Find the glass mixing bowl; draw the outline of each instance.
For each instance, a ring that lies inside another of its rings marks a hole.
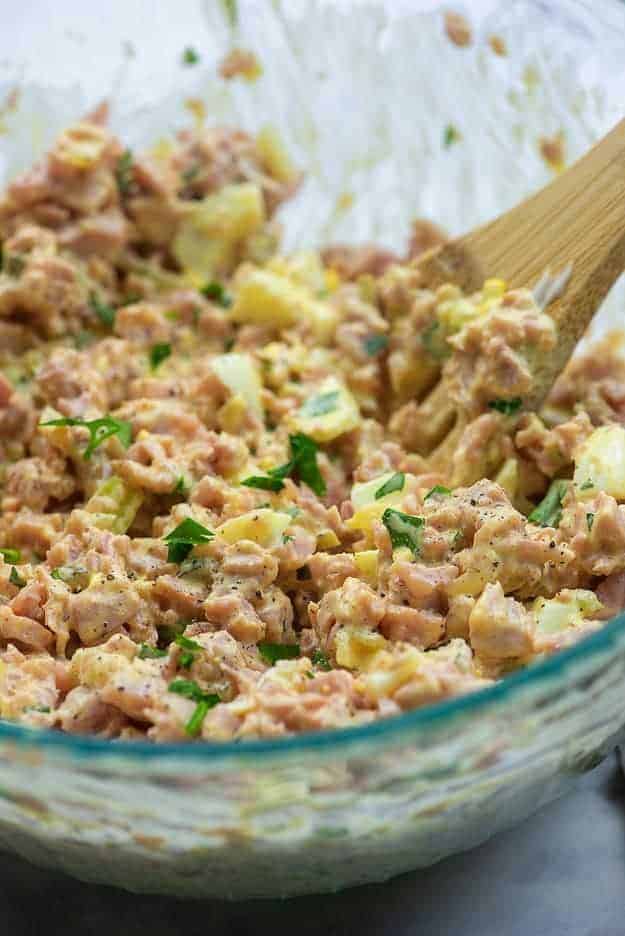
[[[540,154],[540,139],[560,136],[569,162],[620,117],[625,83],[625,8],[613,0],[505,0],[470,4],[473,45],[460,49],[445,36],[438,4],[404,0],[187,2],[183,18],[173,3],[110,0],[104,11],[72,0],[59,4],[22,0],[3,20],[0,48],[0,128],[3,133],[0,173],[5,179],[38,156],[56,132],[106,97],[111,101],[111,122],[131,145],[150,142],[189,122],[205,108],[209,121],[233,123],[254,130],[265,122],[278,126],[294,157],[308,174],[303,190],[283,214],[287,248],[343,239],[403,246],[414,216],[430,217],[455,233],[485,220],[549,179],[552,171]],[[526,816],[560,793],[611,749],[625,724],[625,615],[583,642],[486,690],[365,726],[274,741],[163,746],[75,737],[0,723],[0,846],[82,878],[141,891],[198,897],[272,896],[327,891],[388,877],[470,847]],[[217,80],[215,63],[234,44],[255,50],[265,71],[255,84]],[[622,283],[612,290],[597,327],[618,321],[623,304]],[[184,46],[194,46],[202,60],[192,68],[180,63]],[[444,147],[447,126],[457,129],[457,142]]]

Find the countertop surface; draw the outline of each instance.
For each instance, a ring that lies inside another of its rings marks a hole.
[[[301,898],[290,901],[248,902],[235,905],[217,902],[190,903],[157,897],[143,897],[74,882],[63,875],[36,869],[8,855],[0,855],[0,934],[9,936],[69,936],[178,936],[245,936],[258,933],[274,936],[372,936],[376,934],[440,936],[625,936],[625,782],[614,755],[582,779],[577,791],[547,807],[526,822],[469,853],[451,858],[428,870],[404,875],[386,884],[353,889],[337,895]]]

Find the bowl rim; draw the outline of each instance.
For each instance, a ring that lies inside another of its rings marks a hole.
[[[378,742],[380,749],[404,741],[414,742],[436,727],[450,725],[458,718],[465,718],[494,709],[498,705],[520,699],[525,692],[539,689],[561,679],[563,683],[575,668],[600,657],[620,643],[625,644],[625,610],[604,624],[601,629],[569,647],[513,673],[487,687],[395,715],[358,725],[268,739],[232,741],[165,742],[107,739],[86,735],[74,735],[50,728],[38,728],[0,719],[0,746],[16,745],[25,748],[56,751],[69,757],[101,759],[114,757],[120,761],[152,762],[174,760],[192,764],[233,769],[247,761],[268,761],[289,755],[327,753],[344,754],[355,747]],[[625,4],[620,0],[561,0],[562,12],[573,11],[604,32],[625,25]],[[529,4],[543,6],[542,0],[528,0]]]
[[[235,768],[244,761],[264,758],[268,761],[276,757],[316,752],[342,754],[356,745],[379,741],[381,749],[394,741],[413,741],[434,727],[492,709],[499,703],[513,701],[526,691],[546,685],[560,677],[564,679],[578,665],[599,657],[620,642],[625,643],[625,611],[610,620],[604,627],[575,644],[512,674],[488,687],[396,715],[359,725],[269,739],[228,741],[172,742],[163,743],[140,740],[105,739],[86,735],[73,735],[55,729],[31,727],[0,720],[0,743],[15,743],[33,748],[52,749],[71,756],[86,757],[114,756],[122,760],[150,761],[175,759],[207,765]]]

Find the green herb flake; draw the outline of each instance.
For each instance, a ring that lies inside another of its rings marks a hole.
[[[158,641],[160,647],[166,647],[173,642],[178,635],[182,634],[191,621],[186,619],[180,619],[175,624],[157,625]]]
[[[21,554],[20,550],[12,548],[4,547],[6,548],[0,548],[0,554],[4,558],[5,562],[13,564],[21,562]]]
[[[121,307],[129,306],[138,302],[143,298],[141,294],[137,293],[129,293],[117,304]]]
[[[529,522],[545,527],[551,527],[558,528],[562,515],[561,505],[568,488],[568,481],[562,480],[554,480],[551,484],[547,493],[538,506],[529,514],[528,518]]]
[[[179,495],[184,496],[188,493],[189,489],[189,484],[187,479],[184,475],[180,475],[177,480],[173,488],[171,493]]]
[[[210,281],[199,290],[202,295],[224,308],[229,308],[232,304],[232,299],[220,282],[216,281]]]
[[[289,534],[283,534],[282,537],[282,541],[285,545],[289,543],[289,542],[293,542],[295,538],[293,535]]]
[[[268,476],[251,476],[241,481],[241,484],[248,487],[275,492],[281,491],[284,487],[284,482],[278,477]]]
[[[415,557],[419,555],[422,542],[423,530],[425,523],[424,518],[410,515],[387,507],[382,516],[382,521],[388,531],[393,549],[408,547]]]
[[[522,404],[522,400],[519,396],[511,399],[496,399],[488,402],[488,407],[491,409],[508,416],[516,415],[520,411]]]
[[[26,262],[23,256],[17,254],[13,254],[6,257],[5,266],[7,275],[16,278],[20,276],[25,268]]]
[[[15,566],[13,566],[10,573],[9,578],[9,582],[19,588],[24,587],[27,583],[25,579],[20,575]]]
[[[428,500],[432,497],[436,495],[445,496],[450,496],[452,493],[451,489],[448,488],[443,485],[437,484],[432,487],[427,493],[424,497],[424,502]]]
[[[402,472],[397,472],[376,490],[374,497],[377,500],[385,496],[394,492],[403,490],[405,482],[405,474]]]
[[[74,345],[77,350],[82,350],[93,344],[96,338],[95,334],[88,330],[82,330],[74,336]]]
[[[153,371],[156,370],[161,363],[171,356],[172,351],[170,343],[157,343],[150,348],[149,355],[150,366]]]
[[[119,158],[115,170],[115,176],[119,192],[123,196],[127,195],[131,186],[133,178],[133,155],[131,149],[126,149]]]
[[[340,392],[336,390],[319,394],[306,401],[300,408],[299,412],[301,416],[308,418],[321,416],[327,414],[336,410],[339,400]]]
[[[168,562],[180,563],[186,558],[195,546],[209,542],[215,536],[212,532],[191,518],[186,518],[177,527],[163,538],[168,546]]]
[[[439,321],[435,320],[425,329],[421,336],[421,341],[424,348],[429,355],[435,360],[442,360],[449,356],[450,349],[447,343],[445,333],[441,326]]]
[[[235,342],[235,338],[231,336],[224,339],[223,348],[225,352],[229,352],[233,349]]]
[[[305,483],[319,496],[323,496],[327,490],[325,482],[317,464],[317,454],[318,448],[314,440],[302,433],[297,433],[289,436],[291,450],[295,473],[301,481]]]
[[[113,329],[115,323],[116,311],[114,307],[107,303],[101,300],[95,292],[89,293],[89,305],[100,321],[105,327]]]
[[[209,710],[220,701],[218,696],[214,694],[208,699],[204,699],[197,703],[195,711],[185,726],[185,730],[188,735],[192,737],[196,737],[200,734],[203,723]]]
[[[451,544],[453,548],[459,547],[464,540],[465,535],[463,529],[456,529],[453,536]]]
[[[200,60],[200,56],[194,48],[189,46],[185,48],[182,54],[181,60],[183,65],[188,66],[192,66],[197,64]]]
[[[200,734],[203,722],[209,710],[221,701],[217,694],[204,692],[194,680],[176,679],[168,685],[168,691],[182,696],[196,702],[196,709],[185,726],[185,732],[193,738]]]
[[[365,337],[363,340],[363,346],[365,351],[368,356],[373,357],[377,356],[380,352],[388,347],[389,341],[389,337],[385,334],[376,334]]]
[[[327,671],[332,668],[330,662],[328,658],[324,652],[320,650],[315,650],[312,654],[311,659],[312,663],[316,666],[323,670]]]
[[[317,457],[318,448],[313,439],[302,433],[297,433],[289,436],[289,442],[292,457],[287,463],[269,470],[265,476],[251,476],[240,483],[249,487],[278,492],[284,488],[283,478],[294,477],[300,481],[306,483],[319,497],[326,493],[326,485],[317,463]],[[291,508],[287,510],[293,517],[298,515],[291,510],[299,512],[299,508]]]
[[[182,181],[186,184],[190,184],[199,175],[200,171],[200,167],[197,163],[184,170],[181,174]]]
[[[202,651],[204,648],[197,642],[180,634],[175,637],[174,643],[184,651],[180,654],[179,659],[180,666],[185,669],[189,669],[195,660],[198,652]]]
[[[300,653],[300,648],[299,644],[281,644],[266,642],[259,642],[257,646],[262,659],[270,665],[274,665],[279,660],[293,659],[299,657]]]
[[[591,532],[593,527],[594,519],[595,515],[591,512],[587,513],[586,514],[586,520],[588,531]]]
[[[182,696],[196,702],[203,700],[207,694],[203,691],[195,680],[181,678],[177,678],[168,685],[168,691]]]
[[[595,485],[594,481],[592,479],[588,479],[580,486],[580,490],[587,490],[592,489],[596,486]]]
[[[222,7],[226,18],[231,28],[233,29],[237,26],[238,20],[238,15],[237,0],[221,0]]]
[[[139,659],[159,659],[167,656],[168,655],[166,650],[155,647],[145,643],[142,643],[137,655]]]
[[[460,139],[460,134],[456,127],[452,124],[448,124],[444,129],[443,134],[443,147],[448,148]]]
[[[90,460],[93,453],[104,441],[113,436],[117,436],[124,448],[128,448],[132,441],[132,426],[128,421],[120,420],[108,416],[92,420],[85,420],[81,418],[65,417],[51,420],[38,424],[43,427],[55,426],[62,427],[80,426],[88,429],[90,436],[89,442],[83,453],[84,460]]]

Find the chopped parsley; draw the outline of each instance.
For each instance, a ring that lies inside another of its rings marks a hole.
[[[238,20],[237,0],[221,0],[222,5],[226,18],[228,21],[231,28],[235,28],[237,24]]]
[[[142,299],[142,295],[138,293],[129,293],[117,304],[122,307],[134,304],[138,302]]]
[[[92,291],[89,295],[89,305],[103,325],[109,328],[113,328],[115,323],[116,311],[114,307],[107,303],[102,301],[96,293]]]
[[[20,550],[12,548],[4,547],[6,548],[0,548],[0,554],[4,558],[5,562],[10,563],[19,563],[21,560],[21,554]]]
[[[496,399],[488,402],[488,407],[498,412],[508,416],[516,415],[522,407],[522,400],[519,396],[511,399]]]
[[[13,566],[10,573],[9,578],[9,582],[19,588],[24,587],[27,583],[25,579],[20,575],[15,566]]]
[[[388,531],[393,549],[408,547],[415,557],[419,555],[422,542],[423,530],[425,523],[424,518],[410,515],[387,507],[382,516],[382,521]]]
[[[184,475],[180,475],[177,480],[175,485],[172,490],[171,494],[179,494],[185,496],[188,492],[189,486],[187,480]]]
[[[90,575],[87,569],[81,566],[58,566],[49,573],[53,579],[64,582],[74,592],[78,592],[87,586],[90,580]]]
[[[150,366],[152,370],[156,370],[160,364],[170,356],[172,352],[170,343],[157,343],[150,348],[149,355]]]
[[[167,656],[167,651],[150,645],[142,642],[138,654],[138,659],[159,659]]]
[[[195,546],[209,542],[215,536],[212,532],[192,518],[186,518],[177,527],[163,538],[168,546],[168,562],[180,563],[186,558]]]
[[[224,351],[227,352],[231,351],[234,346],[235,342],[235,338],[231,336],[224,339],[223,346]]]
[[[424,497],[424,502],[436,495],[446,496],[450,496],[452,493],[451,489],[448,488],[443,485],[437,484],[432,487],[427,493]]]
[[[184,170],[181,174],[182,179],[186,184],[190,184],[200,173],[200,167],[197,163]]]
[[[264,476],[251,476],[241,481],[241,484],[248,487],[275,492],[281,491],[284,487],[284,483],[279,477],[275,477],[270,475]]]
[[[595,515],[591,512],[587,513],[586,514],[586,520],[588,531],[591,532],[593,527],[594,519]]]
[[[175,640],[176,636],[182,634],[191,621],[186,619],[180,619],[174,624],[157,625],[157,629],[159,646],[163,647],[167,646]]]
[[[456,529],[453,536],[451,543],[453,549],[454,548],[459,547],[460,543],[464,541],[464,531],[461,529]]]
[[[580,490],[587,490],[591,489],[595,487],[594,481],[592,479],[588,479],[580,486]]]
[[[53,579],[61,581],[66,582],[73,577],[74,571],[71,567],[61,567],[63,566],[52,569],[50,574]]]
[[[189,46],[185,48],[182,54],[182,64],[188,66],[192,66],[196,64],[200,61],[200,56],[194,48]]]
[[[207,694],[207,698],[203,699],[197,703],[195,711],[185,726],[185,730],[191,737],[195,737],[200,734],[203,722],[209,710],[220,701],[216,694]]]
[[[20,254],[12,254],[7,257],[5,264],[7,274],[12,277],[19,277],[24,270],[26,261]]]
[[[547,493],[541,502],[528,516],[529,521],[543,527],[558,527],[562,516],[562,511],[561,507],[563,499],[567,491],[569,482],[565,480],[554,480],[551,484]]]
[[[319,497],[326,493],[326,485],[318,466],[316,457],[318,448],[314,440],[302,433],[297,433],[289,436],[292,458],[288,464],[293,466],[293,470],[300,480],[308,485]]]
[[[250,476],[241,482],[244,486],[277,492],[284,488],[283,479],[288,476],[295,477],[309,486],[314,492],[320,496],[326,493],[326,486],[317,464],[316,456],[318,448],[314,440],[302,433],[289,435],[291,459],[283,465],[269,470],[265,476]]]
[[[323,651],[319,650],[315,650],[312,654],[311,659],[313,664],[317,666],[321,669],[326,671],[331,669],[331,664],[326,655]]]
[[[385,334],[375,334],[365,337],[363,340],[364,349],[367,355],[371,357],[377,356],[380,352],[388,347],[389,341],[389,337]]]
[[[179,657],[180,666],[185,669],[189,669],[195,660],[197,653],[204,649],[200,644],[193,640],[184,636],[183,634],[178,634],[173,642],[183,650]]]
[[[312,397],[303,404],[299,411],[302,416],[307,417],[315,417],[324,415],[334,411],[337,407],[340,394],[338,390],[322,393]]]
[[[130,189],[133,177],[133,155],[131,149],[126,149],[119,158],[115,170],[115,176],[119,192],[123,196],[127,195]]]
[[[194,680],[180,679],[175,679],[168,685],[168,691],[182,696],[196,702],[196,708],[193,714],[185,726],[185,730],[192,738],[200,734],[203,722],[209,710],[221,701],[217,694],[204,692]]]
[[[202,295],[221,306],[224,308],[229,308],[232,304],[232,299],[220,282],[216,281],[210,281],[199,290]]]
[[[456,127],[452,124],[448,124],[444,129],[443,134],[443,146],[448,149],[453,143],[457,142],[460,138],[460,134]]]
[[[376,500],[394,492],[403,490],[405,482],[405,474],[402,472],[397,472],[375,491],[374,497]]]
[[[282,644],[266,642],[259,642],[257,646],[261,656],[269,665],[273,665],[279,660],[294,659],[300,655],[300,648],[299,644]]]
[[[282,540],[283,544],[287,544],[290,542],[294,541],[295,537],[293,535],[289,534],[283,534],[282,536]]]
[[[129,422],[106,416],[92,420],[87,420],[75,417],[64,417],[47,421],[39,424],[44,427],[53,426],[79,426],[88,429],[90,436],[89,442],[83,453],[83,458],[88,461],[96,449],[107,439],[116,435],[124,448],[128,448],[132,441],[132,427]]]
[[[434,360],[441,360],[449,355],[450,349],[447,344],[445,332],[441,327],[440,322],[435,320],[425,329],[421,336],[421,341],[424,348]]]
[[[92,344],[95,340],[95,336],[93,332],[85,329],[77,333],[74,337],[74,345],[77,350],[82,350]]]

